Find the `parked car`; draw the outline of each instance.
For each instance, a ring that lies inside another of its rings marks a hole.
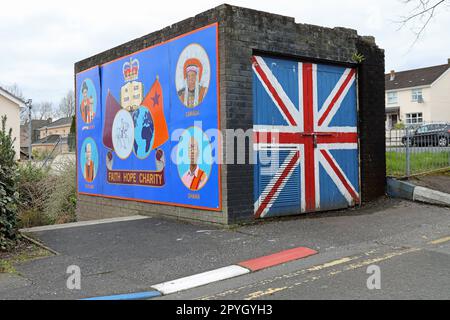
[[[410,133],[409,142],[409,146],[436,146],[445,147],[449,145],[450,139],[450,123],[434,123],[432,124],[425,124],[420,126],[416,129]],[[407,141],[407,137],[406,135],[402,137],[402,143],[406,146]]]

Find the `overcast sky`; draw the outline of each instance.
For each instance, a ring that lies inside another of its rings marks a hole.
[[[152,32],[223,3],[225,1],[206,0],[176,1],[166,0],[162,1],[138,0],[105,1],[83,0],[74,1],[48,0],[33,1],[17,0],[5,1],[1,2],[0,19],[0,85],[18,84],[27,98],[32,98],[34,103],[42,101],[51,101],[56,104],[73,85],[73,66],[75,62],[133,39]],[[402,70],[446,63],[450,55],[450,5],[442,6],[419,41],[410,49],[415,37],[409,26],[399,30],[398,20],[409,13],[414,7],[403,4],[402,0],[380,0],[376,1],[354,0],[287,0],[230,0],[226,3],[294,17],[298,23],[307,23],[331,27],[340,26],[356,29],[360,35],[373,35],[381,48],[385,49],[386,59],[386,70]]]

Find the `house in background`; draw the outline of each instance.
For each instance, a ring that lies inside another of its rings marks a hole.
[[[39,135],[39,139],[32,144],[32,150],[33,154],[42,154],[40,155],[49,154],[52,152],[60,153],[69,152],[70,139],[74,137],[69,137],[71,124],[72,124],[72,117],[65,117],[43,126],[38,129]]]
[[[401,122],[405,124],[419,124],[425,122],[450,122],[450,58],[447,64],[399,72],[392,71],[385,75],[386,105],[386,130],[392,129],[397,123]]]
[[[20,126],[20,146],[22,154],[26,155],[26,158],[28,158],[29,140],[29,124],[28,119],[25,123]],[[34,143],[40,139],[40,133],[39,129],[44,126],[49,124],[52,123],[52,119],[48,118],[47,120],[31,120],[31,128],[32,130],[31,143]]]
[[[10,93],[6,90],[0,87],[0,117],[7,115],[7,120],[6,124],[7,130],[12,127],[12,135],[14,139],[15,137],[14,147],[16,154],[16,159],[20,159],[20,110],[25,107],[25,102],[19,98]]]

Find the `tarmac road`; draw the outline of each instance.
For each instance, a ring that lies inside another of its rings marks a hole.
[[[340,255],[335,252],[296,261],[258,273],[227,280],[173,295],[169,295],[157,299],[191,299],[200,300],[223,299],[241,299],[250,300],[273,299],[289,300],[306,299],[450,299],[450,237],[444,237],[437,240],[443,242],[436,245],[423,239],[409,239],[399,247],[387,244],[372,246],[361,246],[358,250],[352,249],[347,252],[340,251]],[[379,266],[380,274],[380,289],[368,289],[367,282],[373,271],[368,273],[368,266]]]
[[[305,215],[298,217],[271,221],[229,229],[224,229],[155,218],[36,232],[35,236],[60,254],[52,257],[26,262],[16,267],[20,275],[0,275],[0,299],[73,299],[150,290],[150,285],[202,272],[299,246],[305,246],[319,251],[317,255],[246,275],[163,297],[160,299],[286,299],[385,298],[389,299],[420,298],[450,299],[450,209],[391,199],[384,199],[363,208]],[[66,268],[71,265],[81,266],[81,290],[68,290]],[[367,266],[377,264],[381,272],[381,290],[367,290]]]

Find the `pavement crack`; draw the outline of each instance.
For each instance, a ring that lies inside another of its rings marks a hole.
[[[112,273],[116,272],[113,270],[108,270],[110,271],[105,271],[96,273],[92,273],[84,275],[84,277],[88,277],[95,276],[103,275]]]

